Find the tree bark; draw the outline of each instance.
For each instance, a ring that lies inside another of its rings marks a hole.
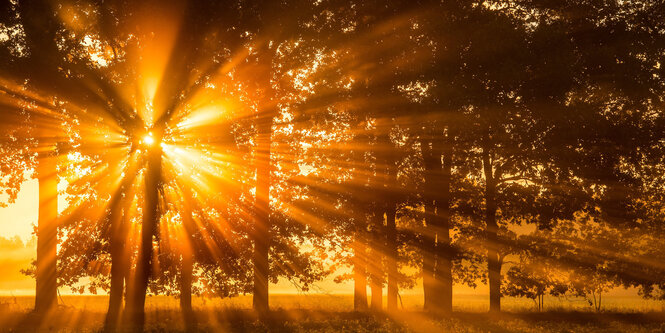
[[[354,282],[354,311],[364,311],[368,309],[367,294],[367,286],[366,257],[366,247],[362,236],[356,231],[356,244],[354,248],[353,270]]]
[[[398,285],[398,269],[397,262],[398,260],[396,222],[396,205],[392,200],[388,202],[386,213],[386,219],[387,253],[387,266],[388,275],[387,298],[387,311],[397,311]]]
[[[370,279],[371,299],[371,303],[370,307],[372,311],[381,311],[383,307],[382,300],[383,295],[382,294],[382,284],[379,277],[375,275]]]
[[[423,239],[423,272],[424,306],[425,310],[432,311],[439,311],[440,296],[436,294],[441,290],[436,274],[438,229],[440,228],[440,219],[437,215],[437,191],[439,190],[441,174],[441,152],[436,149],[438,146],[428,141],[421,142],[423,158],[425,169],[425,186],[424,201],[426,230]]]
[[[57,205],[57,168],[54,143],[50,140],[57,135],[44,129],[42,121],[56,121],[55,118],[39,116],[35,115],[31,125],[36,129],[38,144],[38,157],[36,169],[39,186],[39,207],[37,229],[37,243],[35,307],[36,312],[43,313],[53,309],[57,304],[57,282],[56,271],[58,210]],[[39,87],[43,87],[49,91],[55,91],[57,86],[53,83],[58,77],[56,69],[59,62],[55,36],[58,26],[57,18],[52,15],[52,6],[49,2],[42,0],[22,1],[18,3],[18,10],[22,18],[25,41],[29,52],[26,63],[31,65],[21,67],[29,73],[27,78]]]
[[[127,311],[129,318],[129,322],[133,330],[138,331],[143,331],[145,316],[145,302],[148,284],[151,273],[153,250],[153,238],[157,230],[158,224],[160,218],[159,207],[159,190],[161,174],[162,151],[159,143],[161,142],[161,135],[155,134],[155,143],[152,147],[148,148],[148,158],[147,169],[145,175],[145,192],[143,216],[141,230],[141,240],[133,283],[131,290],[132,294],[127,305]]]
[[[451,134],[448,132],[446,141],[443,148],[443,157],[441,181],[436,203],[438,220],[439,224],[437,228],[437,255],[435,269],[435,274],[439,290],[437,290],[437,302],[436,307],[440,310],[448,313],[452,311],[453,290],[452,271],[452,261],[453,255],[450,240],[450,195],[453,145]]]
[[[111,239],[110,244],[111,266],[111,282],[109,298],[109,304],[105,320],[104,327],[104,332],[112,332],[116,331],[121,311],[124,291],[124,283],[128,265],[127,254],[125,250],[125,241],[127,233],[126,221],[117,208],[112,207],[110,219],[111,219]]]
[[[115,332],[117,329],[118,322],[122,306],[122,302],[124,287],[124,274],[121,273],[121,269],[117,259],[115,259],[112,253],[111,282],[109,297],[109,303],[104,325],[104,332]]]
[[[501,263],[498,250],[498,225],[496,219],[496,212],[497,208],[496,201],[496,181],[494,176],[490,153],[489,133],[485,133],[483,140],[482,154],[484,177],[485,175],[485,210],[488,271],[489,285],[489,289],[490,313],[496,313],[500,312],[501,291],[500,292],[501,282]]]
[[[383,217],[384,213],[382,208],[385,206],[381,203],[375,201],[374,208],[374,212],[372,215],[372,220],[370,234],[370,246],[367,266],[368,268],[371,294],[370,305],[370,309],[374,311],[381,311],[383,306],[382,301],[383,296],[382,292],[383,280],[383,253],[385,238],[383,231]]]
[[[111,244],[111,284],[109,296],[109,304],[105,320],[104,327],[104,332],[115,332],[118,326],[122,305],[124,290],[124,285],[126,273],[126,267],[128,263],[123,250],[123,244],[116,244]]]
[[[57,175],[55,159],[51,151],[40,153],[37,168],[37,174],[39,185],[39,211],[37,231],[36,289],[35,300],[35,311],[39,313],[44,313],[54,309],[57,304],[57,277],[56,272],[57,238],[58,211],[57,202]]]
[[[191,332],[196,330],[196,323],[192,305],[193,268],[195,259],[195,241],[194,236],[196,228],[193,218],[193,213],[194,197],[189,189],[184,184],[181,188],[183,199],[183,227],[186,239],[180,250],[182,259],[181,266],[180,295],[180,305],[187,332]]]
[[[253,261],[254,267],[253,306],[254,310],[261,315],[267,314],[269,310],[269,261],[270,223],[269,219],[270,211],[269,199],[270,181],[270,158],[271,152],[272,110],[266,115],[259,120],[258,128],[257,171],[256,204],[256,219],[254,229],[254,244]]]
[[[435,285],[436,287],[434,269],[435,265],[434,244],[435,235],[431,235],[429,229],[423,240],[423,266],[422,273],[423,277],[424,309],[427,310],[433,310],[436,308],[435,303]],[[434,205],[426,203],[425,212],[427,214],[433,214],[433,208],[427,205],[432,206]]]
[[[129,264],[128,254],[125,247],[128,231],[127,216],[125,216],[126,208],[126,192],[133,182],[135,177],[131,176],[136,173],[137,169],[133,168],[130,170],[126,170],[126,174],[109,205],[110,235],[111,275],[111,283],[109,297],[109,304],[104,324],[104,332],[113,332],[117,330],[121,311],[125,286],[125,281]]]
[[[180,289],[180,305],[187,332],[192,332],[195,328],[194,315],[192,305],[192,285],[193,263],[193,255],[191,251],[185,251],[182,255],[181,280]]]

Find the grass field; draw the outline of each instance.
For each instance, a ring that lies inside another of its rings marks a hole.
[[[262,332],[419,332],[427,333],[442,332],[665,332],[665,316],[661,303],[628,296],[604,296],[603,312],[595,313],[585,300],[549,298],[545,300],[545,311],[539,314],[530,300],[507,298],[502,301],[505,313],[498,317],[487,316],[487,298],[479,295],[460,295],[455,298],[453,315],[444,318],[423,313],[421,296],[407,295],[402,297],[404,309],[395,315],[359,313],[352,311],[352,297],[348,295],[271,295],[272,314],[266,322],[259,321],[251,311],[251,296],[244,296],[227,299],[208,299],[198,298],[194,300],[198,330],[203,331]],[[108,300],[106,296],[63,296],[60,300],[61,306],[41,322],[30,313],[33,297],[0,297],[0,331],[97,331],[101,328]],[[152,331],[182,331],[184,327],[179,311],[177,298],[163,296],[148,297],[146,328]]]

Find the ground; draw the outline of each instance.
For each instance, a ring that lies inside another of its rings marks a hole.
[[[274,310],[265,321],[259,321],[249,308],[251,300],[248,296],[222,300],[196,299],[195,304],[198,331],[245,332],[421,332],[425,333],[444,332],[530,332],[538,333],[553,332],[665,332],[665,313],[658,302],[645,301],[635,298],[608,298],[605,312],[595,313],[583,300],[550,300],[551,306],[544,312],[534,312],[528,300],[504,299],[504,312],[500,317],[490,316],[483,311],[484,303],[482,297],[458,297],[455,304],[455,312],[448,316],[438,316],[418,311],[420,296],[403,296],[404,309],[395,314],[376,314],[352,312],[350,296],[334,296],[276,295],[270,298]],[[95,332],[100,330],[104,317],[107,300],[106,296],[65,296],[60,299],[60,307],[42,321],[30,312],[32,297],[0,297],[0,331],[82,331]],[[147,312],[146,329],[157,332],[164,331],[177,332],[185,329],[175,298],[159,296],[149,298],[146,308]]]

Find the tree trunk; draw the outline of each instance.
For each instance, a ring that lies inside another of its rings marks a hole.
[[[441,289],[436,275],[437,253],[438,243],[437,245],[438,232],[441,222],[436,210],[437,206],[437,191],[439,190],[441,174],[441,152],[436,149],[437,146],[428,141],[421,142],[424,166],[425,166],[425,186],[424,201],[426,230],[423,241],[423,276],[424,298],[424,309],[430,311],[438,311],[441,296],[437,294]]]
[[[435,259],[434,251],[435,235],[431,235],[429,229],[423,240],[423,270],[422,268],[423,280],[424,306],[424,310],[433,310],[436,308],[435,303],[435,286],[436,286],[434,273]],[[433,209],[432,207],[428,208],[426,202],[426,214],[432,214]]]
[[[109,304],[104,324],[104,332],[116,332],[121,311],[125,286],[125,280],[129,264],[128,254],[124,247],[127,239],[128,229],[127,217],[125,214],[127,207],[125,207],[127,200],[125,196],[127,190],[134,181],[134,177],[130,176],[136,173],[137,169],[133,168],[132,170],[125,170],[126,174],[123,179],[120,186],[109,204],[110,236],[111,274],[111,283],[109,297]]]
[[[383,306],[382,301],[383,296],[382,292],[383,282],[383,254],[385,238],[383,231],[384,205],[378,202],[375,202],[374,207],[374,213],[372,214],[372,218],[370,234],[370,247],[367,265],[368,269],[371,294],[370,309],[374,311],[381,311]]]
[[[541,293],[539,296],[539,312],[543,311],[544,305],[544,294]]]
[[[192,332],[195,328],[194,317],[192,305],[192,285],[193,263],[193,255],[191,251],[185,251],[182,255],[181,280],[180,289],[180,305],[187,332]]]
[[[448,313],[452,311],[452,302],[453,298],[452,293],[453,288],[452,273],[452,261],[453,255],[450,240],[450,193],[451,181],[452,159],[452,142],[451,135],[449,132],[448,139],[443,149],[443,158],[441,182],[436,202],[437,214],[439,225],[437,229],[437,254],[435,270],[435,275],[439,289],[437,292],[437,302],[436,306],[440,310]]]
[[[112,332],[116,331],[122,306],[124,290],[124,284],[128,262],[125,249],[125,237],[127,233],[126,223],[123,216],[119,216],[121,213],[112,207],[110,219],[111,219],[111,239],[110,244],[111,266],[111,282],[109,298],[109,304],[105,320],[104,327],[104,332]]]
[[[118,326],[122,305],[124,290],[124,284],[126,273],[126,267],[129,261],[125,259],[124,247],[124,243],[118,243],[117,241],[111,243],[111,283],[109,297],[109,304],[105,320],[104,327],[104,332],[115,332]]]
[[[368,306],[367,297],[367,285],[366,256],[366,248],[362,235],[361,237],[357,231],[356,236],[356,245],[354,248],[353,271],[354,281],[354,311],[362,311],[367,310]]]
[[[382,283],[378,279],[380,278],[375,277],[374,279],[370,279],[371,299],[371,303],[370,307],[372,311],[381,311],[383,307],[382,302]]]
[[[196,323],[192,306],[192,297],[193,269],[195,258],[195,244],[194,235],[196,230],[196,226],[193,219],[193,211],[194,197],[189,189],[184,184],[181,188],[183,199],[183,229],[186,238],[180,249],[182,258],[181,267],[180,294],[180,305],[187,332],[191,332],[196,330]]]
[[[159,144],[161,141],[161,134],[155,140],[155,144],[148,149],[148,158],[147,169],[145,175],[145,192],[143,216],[141,230],[141,240],[132,289],[132,294],[127,305],[127,310],[129,317],[129,322],[133,330],[138,331],[143,331],[145,316],[145,302],[148,284],[151,273],[153,250],[153,238],[157,230],[158,224],[160,218],[159,207],[159,189],[161,174],[161,168],[162,152]]]
[[[496,183],[491,162],[489,144],[489,134],[485,133],[482,155],[484,173],[485,179],[486,229],[487,253],[487,260],[488,262],[490,313],[496,313],[500,312],[500,307],[501,293],[500,289],[501,285],[501,263],[498,250],[498,225],[496,219],[496,212],[497,208],[496,201]]]
[[[257,162],[256,212],[256,219],[254,229],[254,243],[253,262],[254,266],[253,307],[255,311],[262,315],[269,311],[269,261],[270,223],[269,219],[270,211],[269,201],[270,179],[271,132],[272,126],[272,109],[269,114],[259,119],[258,130],[257,150],[258,156],[256,156]]]
[[[501,311],[500,308],[501,292],[500,294],[501,281],[501,277],[500,272],[501,266],[498,259],[498,255],[496,255],[496,251],[491,251],[491,249],[488,253],[489,286],[490,292],[490,312],[497,313]]]
[[[35,311],[39,313],[44,313],[54,308],[57,304],[57,278],[56,271],[57,237],[58,212],[57,201],[57,175],[55,158],[50,152],[40,153],[37,168],[37,173],[39,185],[39,211],[37,231],[36,289],[35,300]]]
[[[57,123],[57,118],[39,116],[35,115],[31,121],[36,131],[38,143],[38,156],[36,171],[39,184],[39,207],[37,227],[37,254],[35,272],[36,285],[35,296],[35,312],[44,313],[57,306],[57,280],[56,271],[58,211],[57,204],[57,168],[54,142],[48,142],[59,135],[50,131],[44,122]],[[55,39],[59,24],[57,18],[52,13],[52,6],[48,1],[40,0],[17,2],[18,8],[23,23],[24,41],[29,51],[28,59],[29,66],[24,69],[29,71],[29,80],[40,88],[44,87],[47,92],[57,91],[57,87],[54,83],[58,77],[57,70],[59,61],[58,50]]]
[[[398,286],[398,269],[397,262],[398,260],[396,224],[396,204],[390,200],[387,206],[386,217],[387,255],[388,286],[387,289],[387,311],[397,311]]]

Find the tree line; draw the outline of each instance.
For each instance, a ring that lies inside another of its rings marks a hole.
[[[110,292],[105,330],[115,331],[122,316],[142,330],[146,293],[178,295],[186,322],[193,324],[192,295],[227,297],[251,292],[255,311],[268,313],[269,284],[285,278],[304,291],[331,274],[337,281],[354,280],[354,309],[383,311],[383,287],[387,287],[387,311],[397,311],[399,290],[412,287],[422,279],[425,310],[444,315],[452,311],[454,284],[489,285],[489,312],[500,312],[502,295],[530,297],[542,308],[545,294],[587,296],[599,310],[603,293],[616,286],[637,287],[644,297],[665,298],[662,263],[664,118],[665,7],[657,1],[335,1],[138,2],[115,0],[56,3],[48,1],[9,1],[0,11],[0,53],[0,185],[11,203],[27,176],[39,180],[39,212],[36,265],[25,272],[36,277],[35,311],[46,312],[54,307],[59,285],[81,292]],[[57,196],[67,194],[69,206],[59,214]],[[66,181],[66,194],[57,184]]]

